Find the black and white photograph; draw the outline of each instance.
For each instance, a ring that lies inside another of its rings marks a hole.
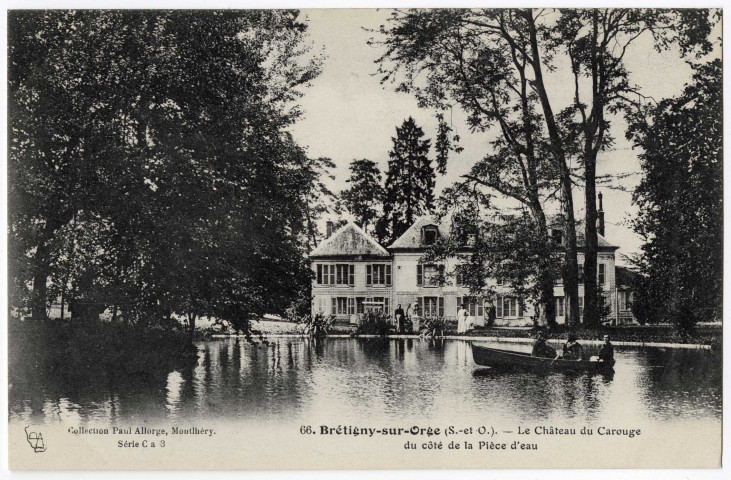
[[[717,469],[722,468],[724,223],[722,8],[496,8],[478,1],[480,8],[194,9],[7,9],[6,15],[6,303],[8,469],[14,470],[312,470],[487,469]]]

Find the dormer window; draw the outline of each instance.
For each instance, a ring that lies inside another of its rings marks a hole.
[[[435,225],[431,225],[423,227],[422,232],[422,245],[434,245],[437,241],[439,234],[438,229]]]

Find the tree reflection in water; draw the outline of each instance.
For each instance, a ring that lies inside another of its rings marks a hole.
[[[721,420],[721,352],[617,347],[615,374],[572,374],[479,368],[473,362],[470,342],[438,339],[329,339],[277,338],[268,345],[251,345],[242,339],[232,338],[199,343],[200,354],[197,362],[179,370],[162,372],[144,380],[111,375],[102,379],[82,374],[46,376],[31,373],[10,389],[10,421],[69,422],[109,421],[121,423],[144,419],[164,419],[178,421],[193,418],[280,420],[321,416],[345,421],[372,417],[392,419],[449,417],[465,421],[482,421],[486,418],[500,418],[507,422],[530,420],[573,419],[580,421],[604,421],[621,418],[653,419],[660,422],[681,417]],[[528,346],[510,345],[517,350]]]

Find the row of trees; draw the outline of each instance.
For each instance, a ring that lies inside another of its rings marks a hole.
[[[634,43],[647,37],[658,51],[676,48],[684,57],[699,57],[711,51],[710,31],[719,16],[704,10],[645,10],[613,9],[569,10],[442,10],[396,11],[373,44],[385,46],[386,52],[379,60],[382,81],[395,83],[397,90],[415,95],[421,105],[438,111],[439,128],[436,144],[436,170],[443,174],[451,152],[459,152],[458,140],[441,112],[456,105],[465,110],[473,133],[494,130],[489,150],[458,183],[444,190],[438,210],[452,221],[454,236],[430,252],[432,259],[456,254],[468,234],[475,239],[471,261],[459,272],[473,291],[489,295],[484,279],[490,277],[508,279],[518,295],[539,301],[541,317],[550,324],[555,321],[553,290],[556,278],[563,278],[569,324],[579,324],[578,282],[584,282],[584,324],[597,326],[602,314],[600,290],[597,280],[597,159],[600,152],[612,146],[611,119],[621,113],[630,123],[627,136],[646,152],[641,158],[646,175],[634,198],[642,209],[634,228],[648,240],[638,264],[646,279],[636,301],[657,321],[673,319],[692,324],[709,313],[689,315],[698,303],[720,309],[720,273],[704,277],[709,259],[720,254],[721,230],[720,156],[721,144],[719,104],[711,93],[720,93],[720,62],[698,68],[696,83],[679,98],[648,107],[639,87],[630,83],[625,60]],[[398,130],[390,156],[385,189],[380,186],[380,174],[374,162],[362,159],[351,164],[350,188],[342,193],[345,205],[364,226],[375,225],[376,236],[387,243],[400,236],[418,214],[432,212],[434,172],[427,157],[430,143],[419,140],[423,133],[409,119]],[[546,79],[561,61],[570,66],[572,97],[568,105],[557,110],[557,99],[550,96]],[[577,233],[572,192],[577,185],[585,190],[583,232]],[[577,258],[579,240],[583,241],[584,263],[580,268]],[[557,203],[560,216],[553,220],[546,210]],[[564,230],[559,242],[549,233],[557,226]],[[701,124],[710,133],[708,139],[697,135]],[[689,212],[703,212],[703,219],[697,222]],[[715,288],[704,288],[701,277],[714,283]],[[698,271],[697,276],[681,276],[680,271]],[[376,205],[382,199],[382,217]],[[691,253],[685,242],[697,246]],[[677,306],[666,308],[670,298]]]
[[[300,115],[295,103],[303,87],[320,72],[320,60],[305,49],[306,27],[295,11],[15,11],[9,13],[9,253],[10,307],[15,314],[30,311],[34,321],[46,318],[48,305],[60,299],[62,315],[91,320],[105,310],[117,321],[147,326],[170,322],[173,314],[186,315],[192,334],[197,316],[209,315],[230,321],[246,332],[251,315],[283,312],[294,302],[307,300],[310,273],[306,255],[315,240],[313,226],[319,213],[313,198],[328,193],[321,180],[331,163],[326,159],[310,159],[286,132]]]
[[[551,242],[546,206],[557,198],[561,212],[563,264],[561,275],[566,296],[568,323],[579,324],[579,277],[583,273],[584,292],[584,323],[591,326],[599,324],[601,307],[597,282],[596,167],[598,154],[612,145],[611,118],[619,113],[634,117],[643,107],[641,89],[630,82],[625,58],[640,38],[652,42],[657,51],[677,48],[683,56],[702,56],[713,48],[709,35],[715,19],[707,10],[610,9],[564,10],[542,9],[491,9],[469,10],[442,9],[394,11],[388,24],[379,29],[380,38],[370,41],[387,49],[378,62],[383,81],[395,84],[396,90],[414,95],[422,106],[442,112],[457,105],[468,114],[469,125],[474,133],[497,129],[487,153],[458,184],[448,190],[444,213],[450,213],[459,235],[472,230],[478,240],[470,267],[473,290],[484,290],[483,278],[499,276],[519,282],[528,280],[529,290],[540,302],[542,316],[550,323],[554,322],[553,299],[555,243]],[[555,93],[547,88],[548,79],[562,61],[570,66],[572,99],[568,105],[560,108]],[[585,216],[583,224],[584,261],[582,273],[577,262],[577,234],[572,191],[576,185],[583,187]],[[449,153],[457,148],[449,126],[440,120],[437,171],[444,171]],[[516,213],[488,215],[496,197],[511,199]],[[509,248],[500,247],[506,238],[514,240]]]

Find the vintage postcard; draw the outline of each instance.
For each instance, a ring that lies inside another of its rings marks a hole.
[[[8,451],[10,470],[148,470],[720,468],[722,463],[723,171],[722,11],[718,9],[609,8],[587,9],[522,8],[444,9],[7,10],[7,225]]]

